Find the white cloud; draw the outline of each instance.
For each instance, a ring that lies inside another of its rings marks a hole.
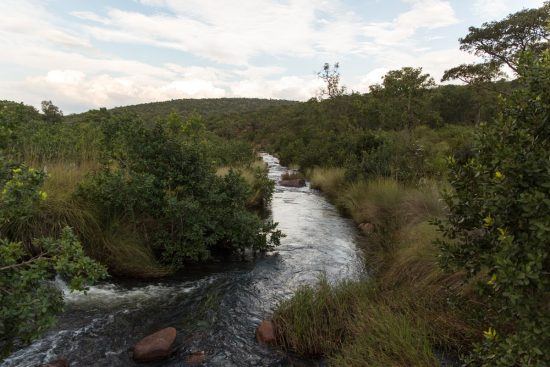
[[[273,80],[251,79],[239,81],[231,84],[231,94],[236,96],[249,97],[288,99],[306,100],[316,95],[323,84],[318,79],[313,76],[308,77],[304,76],[286,76]]]
[[[95,11],[72,11],[68,15],[50,12],[44,2],[36,0],[3,0],[0,4],[0,45],[3,51],[0,61],[0,71],[15,67],[26,72],[24,76],[5,73],[7,80],[0,81],[0,96],[37,105],[43,99],[51,99],[67,111],[80,111],[91,107],[112,106],[187,97],[193,98],[242,96],[307,100],[318,92],[321,85],[314,72],[325,60],[340,60],[353,57],[366,65],[353,75],[343,75],[354,90],[365,90],[388,70],[405,66],[422,66],[437,78],[445,69],[468,58],[457,49],[435,51],[429,42],[422,42],[416,37],[419,31],[430,31],[455,24],[458,20],[448,0],[402,0],[408,8],[388,21],[366,21],[363,14],[354,13],[342,0],[240,0],[238,4],[228,0],[140,0],[152,11],[142,12],[112,7]],[[169,61],[140,61],[131,54],[105,52],[98,40],[114,44],[132,44],[149,47],[152,52],[170,55]],[[210,62],[187,62],[189,54]],[[181,58],[174,59],[165,49],[180,51]],[[311,63],[311,73],[301,69],[306,62]]]
[[[87,48],[91,46],[89,40],[81,35],[59,26],[55,24],[55,18],[44,8],[43,4],[24,1],[3,0],[0,4],[0,39],[12,47],[16,47],[38,40],[42,43],[47,43],[58,46],[69,47],[82,47]]]
[[[372,23],[364,26],[363,29],[367,37],[373,39],[375,43],[385,45],[396,45],[411,38],[419,29],[434,29],[456,24],[458,20],[451,5],[448,1],[434,0],[403,0],[411,5],[411,9],[399,15],[391,22]]]
[[[69,85],[77,85],[83,81],[86,75],[83,72],[75,70],[52,70],[47,73],[46,78],[47,81],[54,84]]]
[[[234,2],[224,1],[199,1],[194,0],[185,2],[171,1],[154,1],[155,6],[161,5],[172,13],[157,13],[149,15],[112,8],[108,13],[108,24],[87,26],[86,30],[91,36],[103,41],[114,42],[136,43],[174,49],[191,53],[224,64],[244,65],[255,55],[266,53],[274,55],[305,55],[312,54],[312,35],[316,11],[322,8],[316,2],[298,1],[294,0],[284,4],[266,0],[242,0],[237,7]]]
[[[533,8],[542,6],[545,0],[476,0],[474,3],[474,9],[478,16],[487,21],[499,19],[511,13],[516,12],[525,8]]]
[[[354,90],[364,93],[368,91],[371,85],[380,84],[382,81],[383,76],[387,73],[390,69],[383,67],[379,67],[381,68],[376,68],[372,70],[360,79],[359,83],[356,84]]]

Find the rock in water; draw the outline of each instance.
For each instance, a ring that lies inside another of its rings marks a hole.
[[[274,326],[272,321],[264,320],[258,327],[256,331],[256,336],[257,340],[261,343],[267,344],[271,344],[275,343],[276,340]]]
[[[205,359],[205,352],[203,351],[199,351],[201,352],[195,352],[189,355],[185,358],[185,361],[187,365],[198,365],[203,363]]]
[[[137,343],[135,345],[133,349],[133,359],[137,362],[148,362],[155,361],[169,357],[173,353],[172,346],[174,342],[177,334],[176,329],[172,327],[169,327],[158,331],[144,338]]]
[[[283,180],[279,181],[279,183],[281,186],[290,187],[301,187],[305,186],[306,183],[304,179],[292,179],[288,180]]]
[[[68,367],[70,366],[68,361],[67,359],[62,357],[63,358],[56,359],[58,360],[51,361],[46,364],[41,365],[40,367]]]

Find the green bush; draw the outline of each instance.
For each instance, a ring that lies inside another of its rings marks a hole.
[[[547,51],[541,58],[525,56],[520,69],[520,90],[507,100],[504,116],[482,128],[472,157],[452,160],[450,179],[453,191],[447,194],[447,203],[450,209],[449,222],[440,224],[448,240],[441,243],[443,266],[464,269],[471,275],[482,279],[479,289],[488,309],[484,321],[487,326],[483,340],[466,360],[469,366],[547,366],[550,362],[548,347],[550,343],[550,320],[548,291],[550,283],[548,250],[550,246],[550,132],[549,116],[550,108],[550,55]]]
[[[96,208],[102,219],[105,232],[119,227],[132,228],[144,238],[150,248],[154,249],[161,261],[174,269],[181,268],[185,262],[206,260],[216,253],[243,253],[247,250],[264,251],[279,243],[280,232],[275,229],[275,224],[263,221],[254,213],[247,210],[246,204],[252,195],[251,190],[259,190],[263,201],[267,203],[272,193],[272,186],[256,180],[257,187],[250,187],[239,173],[233,170],[219,178],[212,163],[208,141],[203,141],[203,133],[200,127],[200,121],[193,117],[193,125],[180,120],[172,114],[168,124],[161,122],[149,127],[138,121],[131,121],[132,129],[121,133],[119,141],[113,143],[111,163],[102,171],[91,176],[81,183],[76,195],[87,204]]]
[[[105,269],[86,256],[78,239],[70,228],[65,228],[58,239],[44,237],[22,242],[16,240],[21,229],[26,227],[26,223],[33,218],[41,202],[47,199],[47,194],[41,190],[46,173],[23,166],[3,161],[0,173],[0,228],[2,232],[0,243],[0,356],[10,353],[15,341],[28,342],[39,335],[53,323],[55,314],[61,311],[63,304],[60,292],[49,282],[58,274],[67,278],[71,289],[82,290],[89,284],[106,275]]]

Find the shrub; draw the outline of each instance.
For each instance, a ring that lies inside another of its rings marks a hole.
[[[181,268],[185,262],[206,260],[216,253],[243,253],[247,250],[264,251],[279,243],[281,233],[275,229],[276,225],[268,221],[264,222],[255,214],[247,210],[246,205],[252,195],[259,196],[258,201],[267,202],[271,196],[274,184],[267,178],[265,170],[253,172],[254,185],[250,187],[238,172],[231,169],[221,177],[216,175],[213,164],[209,162],[208,145],[203,145],[200,127],[187,126],[193,131],[186,130],[178,134],[179,122],[175,120],[168,127],[160,123],[148,128],[138,121],[132,121],[133,127],[116,146],[113,156],[117,163],[106,165],[105,169],[92,175],[81,184],[77,195],[82,201],[95,208],[101,219],[104,231],[116,233],[118,228],[131,228],[143,238],[143,242],[153,250],[162,263],[174,269]],[[149,252],[139,251],[143,255]]]
[[[47,199],[47,194],[41,189],[46,173],[23,166],[2,161],[0,172],[0,227],[2,231],[0,242],[0,313],[0,356],[9,353],[15,341],[27,342],[41,334],[54,320],[53,316],[62,309],[63,304],[60,292],[48,282],[57,274],[64,276],[69,279],[71,289],[84,289],[86,285],[106,275],[105,269],[85,255],[81,245],[73,231],[67,227],[62,230],[58,239],[50,237],[31,238],[26,234],[21,235],[35,216],[41,203]],[[25,238],[24,242],[18,240],[17,236]]]
[[[550,126],[549,122],[550,102],[550,55],[547,51],[540,59],[525,56],[520,71],[521,88],[507,101],[505,114],[496,121],[482,128],[478,138],[474,157],[452,160],[450,180],[453,190],[446,197],[450,212],[447,223],[440,224],[448,240],[440,242],[444,267],[465,270],[472,276],[481,277],[479,289],[489,308],[486,313],[484,339],[467,359],[467,364],[474,366],[544,366],[550,362],[547,349],[550,344],[550,322],[548,303],[549,278],[550,212]]]

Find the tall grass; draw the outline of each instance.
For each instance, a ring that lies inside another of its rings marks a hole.
[[[307,173],[312,188],[322,190],[328,197],[335,198],[345,184],[345,170],[341,168],[315,168]]]
[[[405,367],[414,366],[422,367],[423,366],[430,367],[438,364],[433,352],[429,337],[429,332],[422,323],[406,315],[394,312],[389,306],[382,303],[377,303],[373,305],[368,305],[358,310],[357,322],[351,325],[354,337],[344,344],[340,351],[329,359],[330,364],[336,366],[363,366],[367,367],[380,366],[401,366]]]
[[[131,228],[127,228],[123,223],[113,223],[107,228],[99,222],[99,215],[93,205],[83,202],[74,196],[75,191],[84,177],[100,167],[96,162],[87,161],[77,164],[70,162],[57,161],[43,163],[37,166],[44,169],[48,173],[42,189],[48,194],[47,199],[42,202],[35,214],[23,221],[11,222],[0,229],[11,234],[16,238],[30,245],[34,239],[46,236],[57,237],[66,226],[71,227],[78,236],[87,254],[98,260],[108,267],[110,274],[142,278],[147,278],[168,275],[172,270],[161,265],[157,262],[151,249],[135,233]]]
[[[298,290],[292,299],[282,302],[279,306],[273,317],[275,323],[280,344],[300,354],[316,356],[327,355],[340,349],[343,343],[351,334],[351,324],[354,319],[349,317],[356,314],[360,308],[360,303],[364,301],[364,295],[368,293],[364,283],[356,282],[344,282],[333,288],[323,276],[315,288],[307,286]]]

